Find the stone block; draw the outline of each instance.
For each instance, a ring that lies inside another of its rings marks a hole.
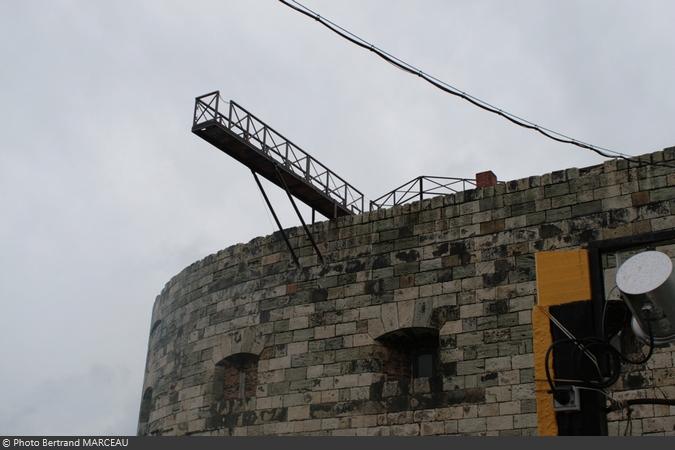
[[[325,326],[319,326],[314,328],[314,339],[323,339],[335,337],[335,325],[329,325]]]
[[[481,432],[486,430],[486,418],[472,418],[470,419],[462,419],[458,420],[458,433],[472,433]]]
[[[486,417],[486,426],[487,430],[506,430],[513,429],[514,425],[513,416],[507,416],[504,416]]]
[[[511,357],[507,356],[502,357],[490,358],[485,360],[485,370],[491,372],[507,370],[511,370]]]
[[[382,305],[381,310],[381,319],[384,327],[384,331],[387,332],[393,331],[399,328],[398,312],[396,303],[388,303]]]

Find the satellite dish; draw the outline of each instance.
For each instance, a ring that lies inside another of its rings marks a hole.
[[[616,276],[616,284],[633,316],[631,323],[632,330],[641,341],[646,343],[650,342],[650,332],[653,337],[654,344],[658,346],[666,345],[675,340],[675,273],[673,269],[673,264],[669,256],[659,251],[645,251],[632,256],[619,267]]]

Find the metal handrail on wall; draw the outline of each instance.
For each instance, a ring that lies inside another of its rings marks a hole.
[[[468,189],[472,189],[476,187],[476,181],[472,179],[430,176],[419,176],[374,200],[370,201],[370,211],[383,208],[387,208],[406,203],[410,201],[420,201],[427,197],[453,194]]]
[[[363,194],[317,160],[234,101],[223,101],[218,90],[196,98],[193,120],[193,128],[209,121],[215,121],[229,130],[234,134],[245,141],[255,149],[298,177],[303,179],[315,188],[340,204],[354,214],[364,213],[364,198]]]

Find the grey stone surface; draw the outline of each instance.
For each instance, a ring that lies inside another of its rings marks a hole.
[[[588,168],[563,170],[485,188],[317,224],[311,228],[326,260],[321,266],[301,228],[287,230],[303,266],[295,267],[279,233],[232,246],[190,265],[168,282],[154,303],[143,392],[150,392],[148,420],[139,425],[140,434],[264,435],[307,434],[342,435],[434,435],[438,434],[535,435],[537,424],[533,368],[531,310],[536,301],[534,253],[544,250],[584,247],[589,241],[675,228],[675,169],[634,167],[618,160]],[[439,379],[416,379],[404,384],[389,376],[385,367],[392,351],[377,339],[388,333],[409,326],[439,329],[441,373]],[[241,352],[258,356],[256,395],[250,399],[226,400],[219,395],[219,363]],[[658,396],[655,386],[675,398],[674,349],[659,349],[646,372],[652,380],[634,389],[638,374],[622,378],[615,389],[622,399],[640,395]],[[672,434],[675,411],[654,406],[633,411],[633,433]],[[610,433],[619,434],[627,423],[619,414],[609,415]],[[675,153],[672,149],[644,157],[675,164]]]

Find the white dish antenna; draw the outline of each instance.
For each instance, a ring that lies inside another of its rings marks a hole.
[[[616,276],[616,284],[633,316],[631,326],[635,334],[641,341],[646,343],[650,342],[650,333],[653,338],[654,344],[658,346],[666,345],[675,340],[675,274],[672,261],[666,254],[658,251],[645,251],[632,256],[619,267]]]

